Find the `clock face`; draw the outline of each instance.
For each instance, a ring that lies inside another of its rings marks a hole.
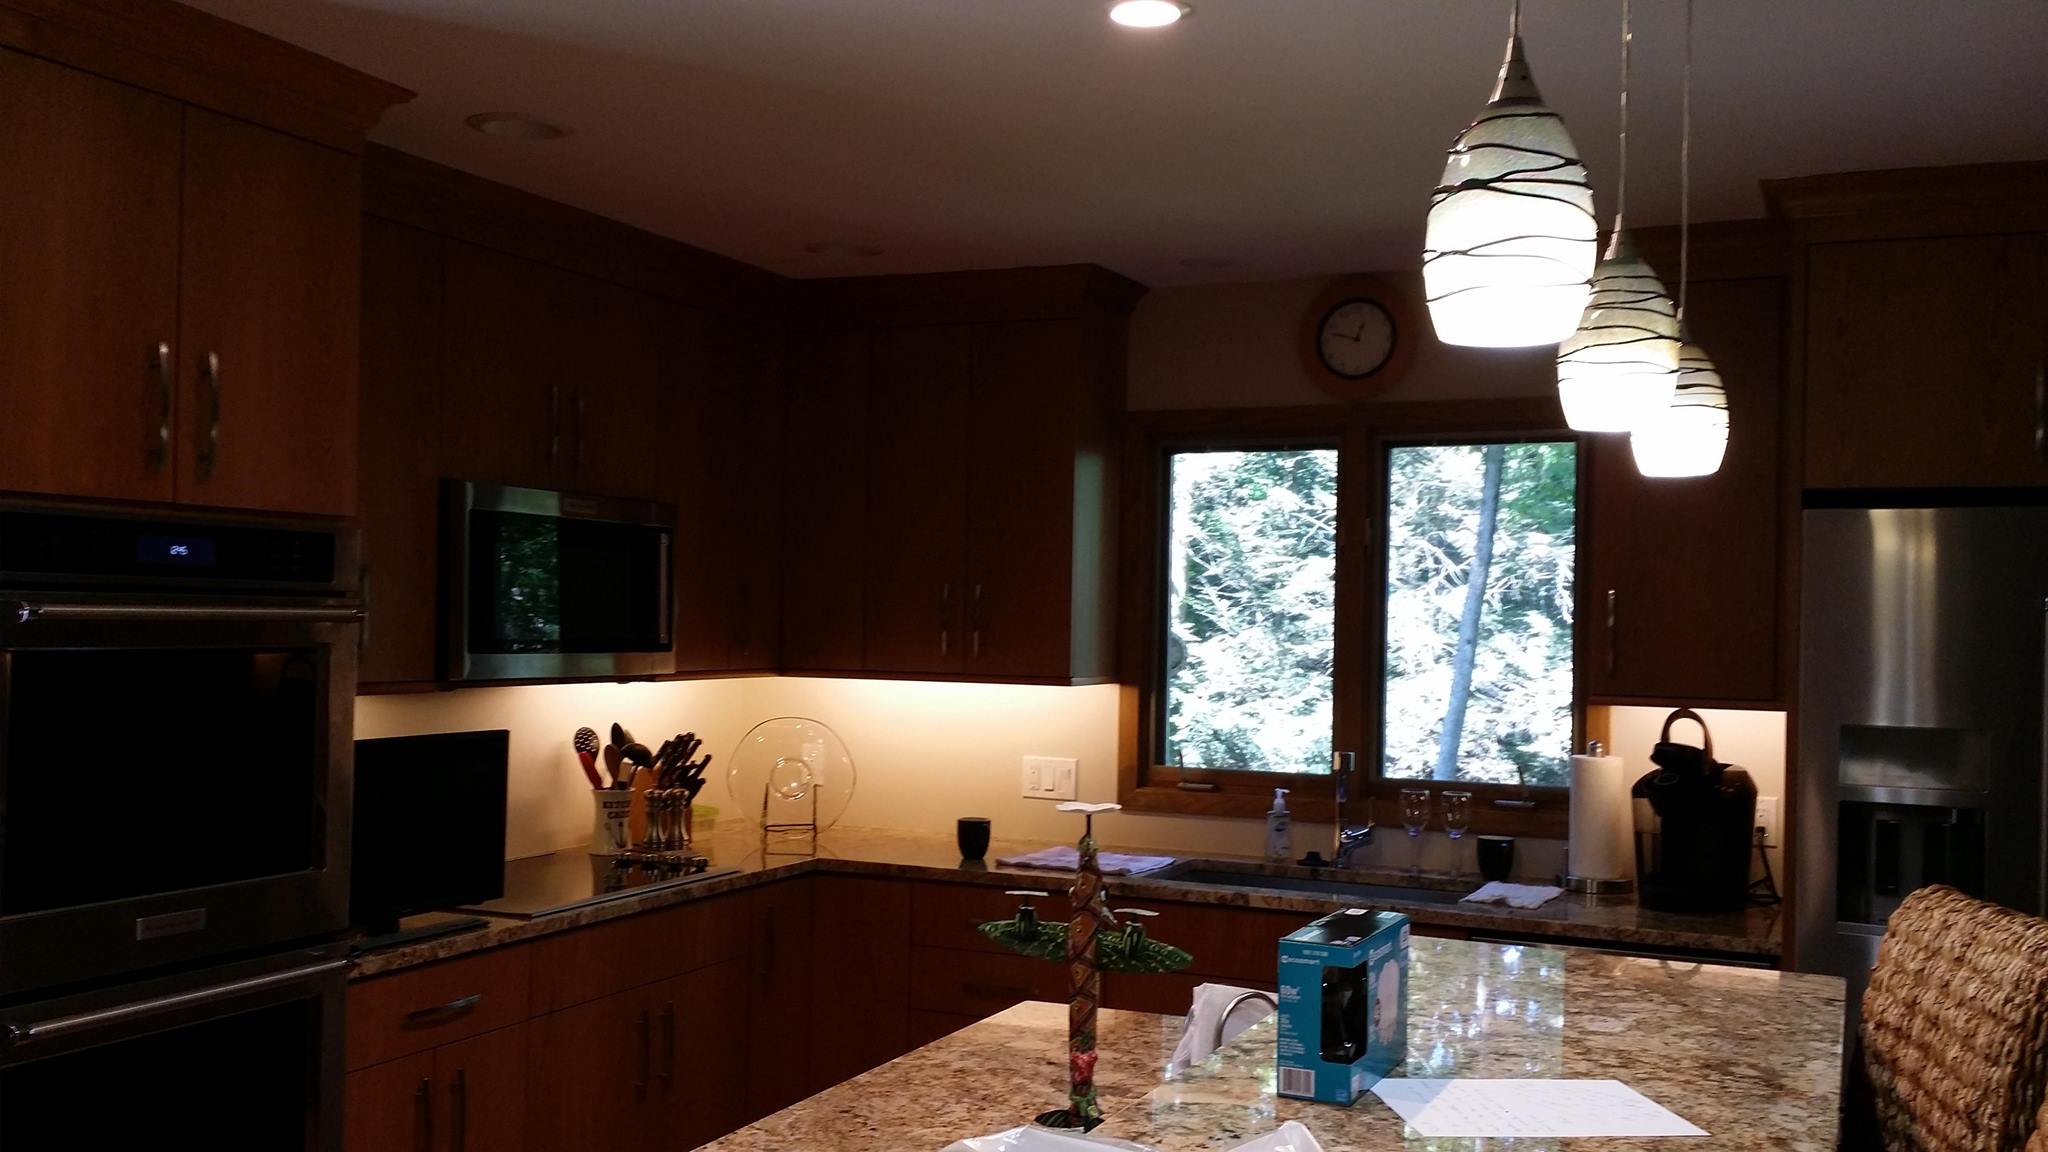
[[[1393,318],[1383,306],[1370,299],[1353,298],[1339,301],[1323,317],[1317,336],[1317,352],[1323,366],[1340,377],[1353,380],[1366,378],[1384,367],[1392,356],[1397,336]]]

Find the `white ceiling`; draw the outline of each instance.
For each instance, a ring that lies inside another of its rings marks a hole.
[[[1199,0],[1192,19],[1148,33],[1112,26],[1102,0],[189,0],[197,5],[419,91],[372,133],[378,141],[796,277],[1094,261],[1155,285],[1416,266],[1424,209],[1446,145],[1484,101],[1505,39],[1506,0]],[[1700,0],[1696,19],[1695,218],[1759,215],[1758,179],[1857,169],[2048,157],[2048,3],[2043,0]],[[1611,0],[1528,0],[1524,33],[1539,84],[1566,118],[1612,211],[1619,5]],[[1675,222],[1680,11],[1677,0],[1637,2],[1630,219],[1642,224]],[[519,111],[569,126],[572,136],[542,145],[482,136],[462,124],[478,111]],[[883,248],[879,257],[807,255],[813,240]]]

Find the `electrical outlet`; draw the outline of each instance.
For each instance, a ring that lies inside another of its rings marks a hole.
[[[1779,796],[1759,796],[1756,805],[1756,826],[1764,831],[1764,841],[1767,846],[1777,846],[1781,845],[1779,817]]]
[[[1022,795],[1027,798],[1062,800],[1075,800],[1079,762],[1071,758],[1026,755],[1022,759]]]

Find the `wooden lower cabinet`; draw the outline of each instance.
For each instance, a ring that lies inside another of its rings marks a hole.
[[[434,1098],[434,1053],[430,1050],[347,1073],[344,1090],[344,1145],[348,1152],[430,1152],[432,1145],[432,1113]]]
[[[909,882],[828,874],[814,879],[812,930],[812,1024],[807,1044],[811,1091],[817,1092],[889,1061],[914,1047],[909,1038],[911,913],[914,885]]]
[[[638,1146],[647,1075],[644,1063],[652,1059],[653,1021],[639,992],[629,990],[534,1018],[528,1025],[527,1088],[525,1117],[528,1152],[546,1152]]]
[[[345,1082],[345,1147],[352,1152],[519,1152],[526,1147],[521,1109],[527,1081],[525,1024],[517,1024],[348,1073]]]

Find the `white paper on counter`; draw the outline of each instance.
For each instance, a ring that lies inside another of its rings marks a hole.
[[[1379,1081],[1371,1090],[1422,1137],[1633,1137],[1704,1136],[1708,1134],[1618,1080],[1524,1079],[1424,1079],[1390,1078]]]

